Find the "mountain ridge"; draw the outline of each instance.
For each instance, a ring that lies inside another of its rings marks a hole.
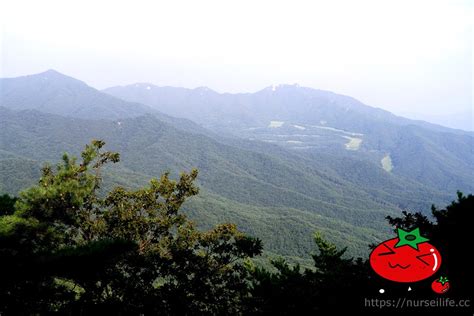
[[[143,103],[174,116],[185,117],[217,133],[233,135],[248,140],[257,140],[277,144],[289,149],[312,155],[324,152],[333,153],[340,156],[363,157],[382,167],[384,161],[390,161],[392,165],[387,171],[398,174],[443,190],[463,190],[469,192],[474,190],[474,153],[470,148],[474,147],[474,133],[442,127],[425,122],[415,121],[400,117],[384,110],[370,107],[351,97],[336,94],[332,92],[291,85],[283,85],[276,87],[268,87],[255,93],[237,94],[219,94],[215,92],[209,93],[186,89],[151,87],[145,91],[143,87],[130,85],[124,88],[112,88],[103,90],[125,100]],[[418,147],[411,146],[418,142]]]
[[[115,121],[73,119],[31,110],[21,112],[0,108],[0,122],[3,128],[0,134],[0,149],[4,152],[23,157],[18,163],[9,162],[8,167],[15,166],[13,174],[3,170],[1,187],[10,186],[10,193],[20,185],[26,183],[23,178],[12,189],[11,184],[12,177],[19,178],[19,174],[38,175],[23,169],[25,160],[34,155],[36,161],[54,163],[64,150],[76,156],[81,147],[93,137],[98,137],[108,140],[108,148],[123,153],[119,171],[131,175],[135,173],[145,175],[149,178],[159,176],[163,171],[170,170],[174,176],[180,171],[198,167],[201,171],[198,183],[207,194],[199,199],[199,210],[190,209],[197,218],[216,218],[235,221],[242,225],[244,230],[255,231],[262,224],[249,222],[251,217],[270,216],[267,212],[279,210],[286,213],[293,209],[296,214],[307,214],[307,219],[299,219],[298,230],[304,230],[307,234],[307,240],[288,242],[299,248],[298,255],[304,255],[303,249],[308,250],[311,246],[311,227],[315,227],[314,221],[330,221],[334,231],[341,225],[355,231],[354,243],[361,245],[363,239],[367,242],[375,237],[362,238],[362,231],[368,229],[372,236],[382,236],[374,227],[384,226],[383,217],[392,212],[377,202],[371,202],[369,195],[345,183],[339,184],[341,192],[331,192],[331,177],[326,176],[322,178],[313,172],[311,177],[304,176],[301,167],[294,169],[288,165],[273,158],[220,145],[211,139],[203,140],[194,148],[195,138],[189,134],[180,134],[158,125],[159,121],[152,116],[125,119],[120,126]],[[280,249],[282,255],[295,255],[294,250],[288,249],[284,250],[272,238],[267,231],[262,231],[270,250]],[[291,175],[298,180],[293,184],[284,186],[284,182]],[[217,208],[226,200],[230,207]],[[341,195],[355,190],[354,197]],[[282,212],[280,221],[282,225],[287,225]],[[309,183],[302,188],[297,184],[302,181]],[[251,215],[252,209],[262,213]],[[15,142],[8,141],[16,134]],[[2,166],[7,166],[4,160],[0,159]],[[302,226],[304,221],[308,221],[308,227]],[[144,177],[140,177],[139,184],[145,181]],[[149,140],[143,139],[143,134],[148,135]],[[199,154],[201,146],[207,149]],[[246,206],[240,210],[234,208],[238,206]],[[131,180],[123,179],[118,182],[128,182]],[[38,169],[39,163],[35,161],[34,165]],[[366,218],[365,222],[360,222],[360,218]],[[211,215],[205,210],[212,209]],[[397,207],[391,203],[392,210]],[[361,250],[352,249],[357,253]],[[191,156],[193,161],[187,161]],[[170,137],[176,141],[171,142]],[[212,149],[215,145],[218,149]]]
[[[177,91],[184,93],[191,94],[198,91],[203,92],[210,93],[214,95],[227,96],[245,96],[263,94],[273,94],[279,90],[288,90],[299,89],[299,90],[316,92],[326,97],[330,97],[348,100],[359,106],[360,109],[375,111],[382,116],[391,117],[392,120],[399,121],[399,124],[420,126],[438,131],[443,131],[458,134],[466,134],[474,136],[474,131],[467,131],[465,130],[452,128],[418,119],[410,119],[393,113],[384,109],[367,105],[353,97],[326,90],[307,87],[296,84],[281,84],[268,86],[254,92],[242,92],[234,93],[224,92],[220,93],[208,87],[189,88],[169,86],[160,86],[149,83],[134,83],[130,84],[114,86],[100,90],[106,93],[113,95],[126,100],[130,100],[130,98],[121,94],[119,90],[133,88],[144,88],[148,90],[161,90],[166,92],[166,90]]]
[[[383,217],[398,214],[403,210],[427,210],[431,204],[448,202],[453,192],[452,188],[458,189],[459,179],[469,180],[469,168],[463,160],[469,153],[470,136],[427,131],[421,127],[399,129],[394,125],[365,126],[363,120],[357,124],[367,129],[363,134],[352,125],[334,126],[317,121],[316,128],[312,124],[287,121],[268,124],[267,117],[256,117],[254,122],[261,125],[255,130],[248,130],[240,124],[239,120],[253,114],[250,110],[241,118],[237,117],[232,123],[224,121],[220,125],[228,131],[222,134],[220,129],[209,130],[188,119],[176,118],[145,105],[152,111],[122,117],[115,115],[96,116],[96,107],[87,105],[89,100],[112,100],[128,108],[141,103],[123,101],[114,97],[104,98],[104,93],[81,83],[76,85],[73,77],[51,85],[47,90],[52,96],[45,99],[41,76],[32,81],[22,78],[8,78],[9,94],[2,88],[0,92],[0,190],[15,194],[37,177],[39,165],[45,162],[55,163],[64,151],[77,155],[82,147],[94,137],[107,141],[108,149],[120,152],[122,159],[116,170],[106,170],[107,185],[119,185],[134,187],[168,170],[175,176],[181,171],[196,167],[200,169],[198,183],[203,193],[188,209],[195,219],[207,225],[224,221],[237,222],[246,232],[254,232],[262,236],[270,251],[285,256],[306,256],[312,244],[311,235],[314,230],[320,230],[329,234],[329,238],[341,245],[351,240],[349,247],[351,255],[359,255],[367,251],[366,245],[379,240],[389,232]],[[302,99],[289,94],[284,94],[274,108],[281,110],[281,115],[288,115],[285,106],[289,104],[298,107]],[[193,90],[193,101],[206,104],[209,95],[220,100],[218,93],[202,88]],[[383,169],[380,161],[389,147],[395,169],[389,172]],[[264,115],[271,103],[266,103],[265,91],[257,104]],[[430,168],[428,174],[416,175],[418,164],[425,164]],[[56,107],[63,105],[69,112],[53,113]],[[74,83],[67,94],[59,88],[70,83]],[[313,147],[305,149],[302,142],[311,139]],[[115,103],[96,104],[108,110],[108,104],[113,108]],[[403,170],[404,164],[417,167],[413,170]],[[23,100],[23,109],[15,106],[18,99]],[[320,112],[337,118],[340,113]],[[370,133],[373,128],[385,134],[375,135]],[[398,156],[394,148],[407,151]],[[248,101],[248,95],[236,101]],[[435,186],[439,178],[446,182]],[[417,152],[416,160],[410,151]],[[5,80],[1,78],[0,83],[3,88]],[[344,110],[344,104],[335,107]],[[439,145],[443,150],[433,150]],[[285,230],[284,237],[278,234]],[[402,147],[414,143],[412,147]],[[351,121],[345,118],[345,124]]]

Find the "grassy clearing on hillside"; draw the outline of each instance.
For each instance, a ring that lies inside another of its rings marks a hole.
[[[358,138],[354,137],[343,136],[343,138],[350,140],[345,144],[346,149],[349,150],[357,150],[359,149],[362,142],[362,138]]]
[[[278,128],[283,126],[284,122],[282,121],[271,121],[268,127],[271,128]]]
[[[383,169],[387,171],[387,172],[391,172],[393,168],[393,166],[391,158],[389,154],[388,154],[382,158],[381,162]]]

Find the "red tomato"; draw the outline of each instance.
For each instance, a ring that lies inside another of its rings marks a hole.
[[[441,277],[441,278],[434,280],[431,285],[433,291],[439,294],[443,294],[445,293],[449,290],[450,286],[450,285],[449,281],[445,278]]]
[[[441,264],[441,256],[439,252],[434,246],[427,242],[421,242],[416,245],[417,249],[407,244],[395,247],[400,243],[400,238],[394,238],[383,242],[376,247],[370,255],[370,263],[372,268],[377,274],[386,279],[397,282],[416,282],[428,278],[438,271]]]

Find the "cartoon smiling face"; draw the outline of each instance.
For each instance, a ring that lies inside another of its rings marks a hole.
[[[372,268],[377,274],[386,279],[397,282],[416,282],[428,278],[437,272],[441,264],[441,256],[438,250],[428,242],[428,239],[421,236],[418,228],[408,232],[398,228],[398,238],[394,238],[383,242],[374,249],[370,255],[370,263]]]

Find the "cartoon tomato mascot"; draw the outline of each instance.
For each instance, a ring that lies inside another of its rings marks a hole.
[[[450,286],[450,284],[447,277],[441,276],[441,277],[433,281],[431,286],[433,291],[438,294],[444,294],[449,290]]]
[[[372,268],[377,274],[386,279],[396,282],[402,282],[407,283],[420,281],[429,278],[437,272],[441,264],[441,256],[439,252],[433,245],[429,243],[427,238],[421,236],[418,228],[408,231],[397,228],[398,237],[384,241],[375,248],[370,255],[370,264]]]

